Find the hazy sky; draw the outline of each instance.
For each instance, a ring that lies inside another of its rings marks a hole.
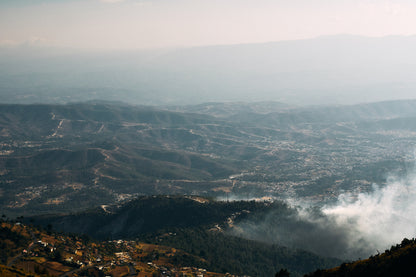
[[[247,43],[297,39],[336,34],[353,34],[371,36],[398,35],[409,35],[416,34],[416,1],[406,0],[387,1],[377,0],[64,0],[0,0],[0,45],[32,44],[60,46],[80,48],[113,48],[132,49],[145,48]]]

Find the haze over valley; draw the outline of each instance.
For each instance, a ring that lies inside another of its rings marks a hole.
[[[412,92],[415,88],[413,73],[416,67],[416,56],[413,50],[416,46],[416,36],[390,36],[377,38],[347,35],[336,35],[300,40],[250,44],[214,46],[173,49],[114,51],[98,51],[24,46],[0,48],[1,66],[1,99],[3,103],[67,103],[100,99],[150,105],[169,105],[198,104],[206,102],[276,101],[291,105],[339,105],[413,98]]]

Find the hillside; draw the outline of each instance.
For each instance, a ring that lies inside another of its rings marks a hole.
[[[3,142],[1,148],[0,164],[3,169],[0,178],[3,185],[1,196],[15,195],[3,201],[10,209],[16,212],[21,208],[26,211],[30,209],[36,213],[47,212],[52,206],[56,210],[72,210],[74,206],[82,209],[131,197],[137,194],[180,193],[185,192],[181,185],[174,185],[170,182],[175,180],[179,183],[201,182],[201,190],[224,186],[215,182],[237,172],[233,162],[223,158],[213,158],[208,154],[198,150],[206,139],[197,130],[205,127],[220,125],[218,120],[205,116],[164,111],[148,107],[136,107],[121,105],[93,104],[79,104],[66,106],[46,105],[1,105],[0,110],[0,125]],[[210,132],[211,139],[220,134]],[[232,147],[224,145],[227,149]]]
[[[9,267],[2,265],[0,265],[0,276],[7,277],[21,277],[32,276],[36,277],[40,275],[36,274],[25,272],[22,270],[17,269]]]
[[[224,198],[228,196],[245,199],[269,196],[284,198],[291,194],[316,202],[335,200],[340,191],[354,190],[369,191],[372,183],[385,184],[387,173],[406,174],[413,158],[416,101],[394,101],[350,106],[296,108],[276,103],[211,103],[195,106],[149,107],[103,102],[95,102],[61,105],[0,105],[0,185],[0,207],[3,213],[15,216],[47,213],[51,210],[58,212],[79,211],[101,205],[120,203],[138,196],[163,194],[176,195],[190,194]]]
[[[332,269],[324,270],[320,270],[305,276],[312,277],[335,277],[342,276],[346,277],[353,276],[367,276],[371,277],[394,276],[414,276],[416,272],[414,265],[414,263],[416,256],[416,243],[415,239],[404,239],[401,243],[391,247],[390,249],[381,254],[378,254],[367,259],[357,261],[348,263],[344,263],[340,266]]]
[[[319,258],[304,251],[295,251],[276,246],[271,246],[228,236],[218,231],[206,231],[202,228],[177,229],[178,233],[158,232],[141,237],[141,241],[123,239],[107,241],[99,241],[84,235],[70,234],[52,231],[49,225],[45,230],[20,223],[2,221],[0,227],[1,260],[0,269],[1,276],[68,276],[100,276],[104,274],[115,276],[163,276],[179,274],[202,274],[206,276],[231,276],[227,272],[253,276],[272,276],[277,272],[284,272],[283,268],[288,269],[290,276],[300,276],[312,268],[327,268],[338,261]],[[414,276],[414,262],[416,251],[416,239],[404,239],[400,244],[393,246],[383,253],[372,256],[367,259],[344,263],[340,266],[329,269],[320,269],[305,275],[309,277],[356,276]],[[215,268],[224,273],[208,272]]]
[[[333,266],[341,261],[337,259],[322,257],[307,251],[289,248],[274,244],[258,242],[234,235],[233,231],[241,220],[260,218],[271,211],[290,217],[297,212],[282,202],[261,202],[249,201],[219,202],[199,197],[187,197],[159,196],[157,197],[142,197],[118,207],[103,207],[85,212],[67,215],[54,215],[26,218],[25,221],[51,227],[55,230],[89,235],[97,239],[114,240],[112,239],[135,240],[172,247],[202,258],[204,262],[197,265],[211,271],[224,273],[228,272],[239,275],[262,276],[270,276],[282,268],[287,268],[296,276],[300,276],[317,268]]]
[[[196,268],[195,265],[205,265],[204,260],[194,255],[169,247],[144,243],[136,241],[119,240],[115,241],[95,241],[86,236],[81,236],[73,234],[56,233],[49,230],[43,230],[19,223],[1,222],[0,237],[0,244],[8,244],[9,240],[4,234],[22,237],[18,245],[13,246],[9,245],[7,250],[13,250],[13,253],[1,248],[2,257],[6,258],[0,266],[0,276],[99,276],[110,275],[115,277],[122,276],[164,276],[184,274],[194,276],[201,273],[207,276],[225,276],[225,274],[212,273],[202,268]]]
[[[86,211],[82,212],[65,215],[60,214],[56,215],[46,215],[29,218],[33,223],[45,226],[50,224],[57,230],[78,233],[84,233],[89,235],[98,239],[116,238],[135,238],[144,234],[153,233],[171,229],[195,227],[205,226],[210,228],[217,224],[223,224],[229,217],[245,218],[252,213],[259,213],[274,209],[284,212],[291,212],[290,208],[283,203],[267,204],[253,201],[249,202],[245,201],[228,202],[214,201],[198,197],[164,196],[145,196],[137,198],[120,206],[104,206]],[[28,221],[29,217],[24,220]]]

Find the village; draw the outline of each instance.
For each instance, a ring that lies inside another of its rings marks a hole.
[[[123,240],[115,240],[100,242],[91,240],[85,236],[59,234],[46,230],[40,230],[18,222],[14,223],[2,222],[1,227],[2,231],[8,229],[21,238],[21,242],[27,242],[26,246],[15,247],[14,255],[7,257],[7,267],[14,268],[30,273],[52,276],[108,276],[196,276],[200,277],[207,276],[232,276],[234,275],[208,272],[206,269],[175,264],[175,256],[190,255],[185,252],[164,246],[148,244],[135,241]]]

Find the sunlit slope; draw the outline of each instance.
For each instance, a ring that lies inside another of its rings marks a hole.
[[[79,234],[54,233],[50,228],[44,229],[18,223],[0,221],[0,242],[2,246],[7,245],[7,248],[1,248],[0,253],[2,260],[0,264],[0,276],[10,277],[25,276],[100,276],[104,275],[115,276],[147,276],[151,275],[158,276],[176,273],[194,275],[201,272],[206,276],[226,276],[223,274],[210,272],[200,266],[206,266],[206,262],[202,258],[171,247],[128,240],[101,241],[93,240],[87,236]],[[22,234],[28,234],[27,238],[22,236]]]

